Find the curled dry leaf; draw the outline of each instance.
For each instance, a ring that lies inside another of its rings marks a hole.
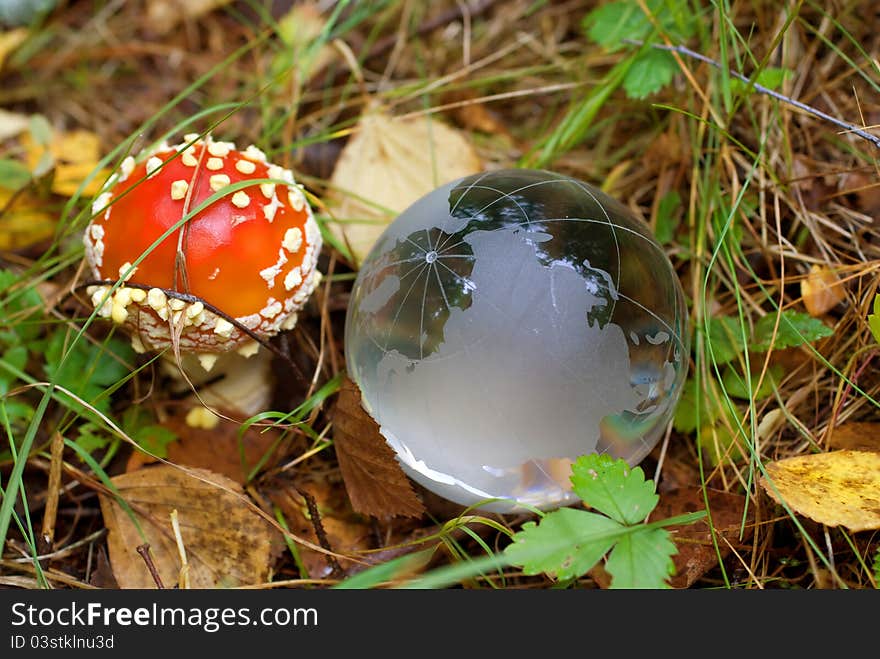
[[[378,517],[406,516],[418,517],[425,513],[423,504],[416,494],[409,480],[401,468],[394,453],[380,433],[378,425],[361,406],[361,394],[356,384],[346,377],[343,383],[332,416],[334,431],[334,443],[340,468],[353,509],[357,512]]]
[[[690,525],[668,527],[679,551],[673,558],[677,572],[669,581],[674,588],[688,588],[707,572],[718,564],[719,554],[722,559],[730,553],[731,547],[751,538],[754,531],[752,520],[747,520],[741,537],[740,532],[746,500],[745,496],[716,490],[707,490],[709,516]],[[682,488],[662,494],[657,507],[652,514],[652,519],[662,519],[706,509],[702,490],[698,488]],[[709,525],[710,521],[718,538],[718,551],[714,545]]]
[[[378,237],[395,216],[421,197],[438,186],[482,170],[482,162],[463,135],[435,118],[423,117],[395,120],[380,110],[371,110],[363,116],[351,138],[343,149],[330,181],[326,204],[337,221],[328,224],[336,237],[343,245],[348,245],[356,262],[361,263]]]
[[[161,465],[114,477],[112,481],[122,498],[132,509],[143,536],[115,497],[103,494],[99,497],[103,518],[108,531],[109,556],[114,575],[120,588],[156,588],[155,582],[136,548],[145,542],[149,544],[154,563],[165,587],[171,587],[178,583],[182,563],[172,528],[171,513],[176,509],[188,565],[188,579],[191,588],[234,587],[260,583],[266,581],[271,560],[280,546],[279,537],[272,527],[241,498],[242,488],[227,477],[204,470],[192,469],[192,475],[173,467]]]
[[[820,317],[832,309],[845,299],[845,293],[844,286],[835,272],[825,266],[813,265],[806,278],[801,281],[801,295],[807,311],[812,317]]]
[[[785,502],[796,512],[828,526],[843,526],[853,531],[880,529],[880,453],[866,451],[838,450],[833,452],[792,457],[770,463],[766,466],[767,476],[761,478],[761,485],[770,496],[779,503]]]

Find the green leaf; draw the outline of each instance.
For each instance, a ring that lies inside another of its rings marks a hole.
[[[94,424],[86,423],[79,428],[79,433],[75,443],[89,454],[97,450],[105,448],[111,442],[111,438],[105,434],[100,432],[98,428]]]
[[[611,50],[619,48],[624,40],[645,41],[655,31],[651,18],[643,12],[637,3],[626,0],[621,0],[606,4],[592,11],[584,18],[583,27],[588,37],[594,42]],[[658,23],[662,31],[675,41],[681,42],[693,35],[695,26],[695,16],[686,0],[646,0],[646,6],[654,20]]]
[[[2,360],[11,367],[22,372],[27,361],[28,351],[26,347],[22,345],[15,345],[6,350],[2,356]],[[17,378],[10,373],[4,370],[0,370],[0,396],[5,396],[9,391],[12,384]]]
[[[678,65],[670,52],[656,49],[650,49],[639,54],[624,78],[623,86],[628,98],[642,99],[660,90],[671,81],[674,75],[678,70]]]
[[[574,492],[590,506],[620,523],[628,525],[636,524],[644,520],[657,504],[659,497],[654,491],[653,481],[646,481],[641,467],[631,468],[623,459],[615,459],[606,454],[601,455],[593,454],[579,457],[572,467],[572,481]]]
[[[619,538],[624,529],[620,524],[602,515],[571,508],[560,508],[544,516],[539,523],[528,522],[513,537],[513,542],[505,548],[504,554],[512,564],[522,566],[525,574],[531,575],[545,572],[561,579],[575,578],[584,574],[598,562]]]
[[[18,190],[26,186],[31,181],[31,174],[28,168],[22,163],[18,161],[9,159],[0,159],[0,187],[13,191]]]
[[[160,425],[150,425],[141,427],[131,434],[132,439],[140,446],[151,454],[161,458],[168,458],[168,445],[179,438],[172,430]]]
[[[789,70],[784,68],[772,67],[767,67],[759,73],[755,82],[768,89],[775,90],[780,87],[783,81],[793,73]],[[739,94],[745,93],[749,86],[746,82],[736,78],[731,79],[731,86],[734,91]],[[752,94],[756,91],[754,85],[752,85],[750,91]]]
[[[771,349],[781,349],[798,346],[833,335],[833,330],[825,325],[822,321],[807,314],[786,309],[779,318],[778,333],[773,341],[773,331],[776,324],[777,315],[773,313],[766,315],[755,323],[752,349],[761,352]]]
[[[644,528],[632,532],[620,538],[606,561],[605,568],[613,577],[611,589],[659,589],[670,588],[666,580],[676,572],[672,556],[678,552],[668,530],[660,528]]]
[[[100,345],[95,345],[81,340],[71,347],[66,344],[70,336],[65,328],[61,328],[52,334],[46,352],[46,362],[44,368],[48,377],[58,384],[91,404],[100,411],[108,412],[110,401],[104,390],[130,373],[125,363],[133,359],[134,353],[129,343],[115,338],[110,338]],[[68,348],[71,351],[62,367],[60,361]]]
[[[675,429],[682,433],[690,433],[697,429],[698,425],[702,427],[723,423],[725,419],[729,419],[731,413],[724,401],[723,396],[713,381],[711,387],[705,386],[702,391],[698,391],[695,378],[688,378],[685,383],[679,403],[676,410],[673,422]]]
[[[41,324],[39,320],[41,316],[42,300],[39,294],[31,285],[19,289],[11,290],[20,280],[20,276],[10,271],[0,269],[0,291],[4,296],[0,300],[0,344],[12,345],[21,344],[26,344],[41,334]]]
[[[719,365],[731,362],[744,352],[744,342],[740,323],[738,319],[728,316],[712,317],[708,322],[707,343],[713,359]]]
[[[48,147],[52,140],[53,131],[51,126],[46,117],[40,114],[35,114],[30,117],[30,135],[34,142],[42,146]]]
[[[679,194],[676,190],[672,190],[662,197],[658,205],[656,221],[655,234],[656,239],[663,245],[671,243],[673,239],[680,222],[677,212],[681,206],[681,198]]]
[[[726,392],[730,396],[746,400],[752,399],[759,401],[771,395],[783,375],[782,367],[778,364],[770,367],[758,388],[758,381],[760,377],[760,369],[750,373],[750,386],[747,386],[744,377],[732,365],[727,367],[722,376],[722,383]]]
[[[612,50],[618,48],[624,39],[643,40],[650,32],[652,28],[650,22],[636,3],[621,1],[606,4],[590,12],[584,19],[583,26],[589,38],[596,43]]]
[[[13,425],[19,422],[26,424],[30,422],[33,416],[34,410],[30,405],[16,400],[0,399],[0,426],[5,426],[6,424]]]

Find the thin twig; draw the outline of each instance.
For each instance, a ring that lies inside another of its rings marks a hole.
[[[62,467],[62,459],[64,446],[62,434],[56,431],[52,434],[51,449],[51,458],[48,483],[46,504],[42,521],[41,536],[50,552],[54,545],[54,536],[60,490]]]
[[[317,504],[314,498],[309,492],[297,487],[296,488],[297,492],[302,496],[306,503],[311,521],[315,531],[317,539],[321,547],[330,553],[325,554],[325,558],[332,571],[332,577],[337,578],[342,578],[345,574],[335,556],[331,545],[325,531]]]
[[[150,544],[142,544],[137,547],[136,550],[142,557],[158,589],[165,589],[165,587],[160,576],[150,553]]]
[[[836,118],[804,103],[768,88],[752,80],[747,76],[729,68],[728,74],[741,81],[753,85],[755,90],[799,109],[811,115],[829,122],[870,142],[880,149],[880,137],[871,134],[855,125]],[[673,46],[662,44],[650,44],[651,47],[660,50],[675,52],[711,65],[719,69],[723,68],[722,64],[715,60],[681,45]],[[645,43],[638,40],[624,39],[625,43],[641,46]]]

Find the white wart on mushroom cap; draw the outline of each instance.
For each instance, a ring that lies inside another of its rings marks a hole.
[[[322,237],[300,186],[296,183],[291,171],[267,162],[264,153],[252,145],[240,152],[234,144],[188,134],[179,146],[162,145],[138,159],[126,158],[93,204],[93,217],[84,234],[86,257],[96,280],[127,279],[107,300],[108,286],[90,287],[89,294],[100,315],[127,327],[136,350],[169,348],[172,344],[172,328],[180,334],[180,349],[202,355],[204,364],[210,364],[213,355],[236,349],[246,354],[257,349],[251,337],[222,316],[207,309],[206,302],[264,339],[295,325],[297,315],[321,278],[316,266]],[[151,244],[209,197],[238,182],[258,179],[277,179],[280,183],[260,183],[230,192],[210,204],[150,251]],[[166,293],[173,290],[190,296],[196,301],[184,301]],[[183,267],[174,268],[180,243]],[[132,264],[146,252],[145,258],[132,271]]]

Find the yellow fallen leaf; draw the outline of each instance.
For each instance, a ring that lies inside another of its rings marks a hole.
[[[826,453],[797,456],[767,464],[767,477],[762,477],[761,484],[768,494],[778,502],[784,501],[795,511],[818,522],[831,526],[843,526],[853,531],[880,529],[880,453],[850,450],[840,450]]]
[[[191,588],[209,588],[232,587],[260,583],[266,580],[278,537],[270,525],[252,510],[239,496],[242,492],[241,486],[225,476],[200,469],[189,469],[205,481],[166,464],[116,476],[112,480],[122,498],[132,508],[144,537],[115,497],[100,494],[100,506],[108,534],[109,557],[114,575],[121,588],[156,588],[155,582],[137,548],[145,542],[149,544],[154,564],[165,587],[173,587],[180,578],[182,559],[172,528],[171,513],[176,509],[186,558],[188,580]]]
[[[817,265],[813,265],[806,278],[801,281],[801,293],[805,307],[811,316],[816,317],[823,315],[832,309],[845,299],[845,290],[836,273],[827,267]]]
[[[0,32],[0,70],[5,62],[6,57],[18,47],[27,38],[28,32],[28,28],[20,27],[11,30]]]
[[[94,172],[101,157],[100,139],[93,133],[83,130],[76,130],[68,132],[53,132],[48,147],[35,141],[29,133],[23,134],[21,140],[26,151],[26,161],[32,171],[36,169],[48,150],[55,164],[55,173],[51,190],[57,194],[65,196],[73,196],[87,177]],[[81,192],[84,197],[91,197],[98,193],[110,174],[110,170],[99,170]]]
[[[44,202],[28,193],[19,193],[10,205],[14,192],[0,186],[0,244],[0,250],[15,250],[24,248],[52,236],[55,229],[55,217],[44,209]]]
[[[331,230],[340,242],[349,246],[356,263],[361,263],[376,240],[393,218],[422,196],[439,186],[459,178],[479,172],[482,168],[481,160],[464,136],[435,118],[419,117],[396,121],[381,110],[375,110],[366,114],[360,121],[354,134],[343,149],[333,173],[327,198],[328,208],[338,222],[330,222]]]

